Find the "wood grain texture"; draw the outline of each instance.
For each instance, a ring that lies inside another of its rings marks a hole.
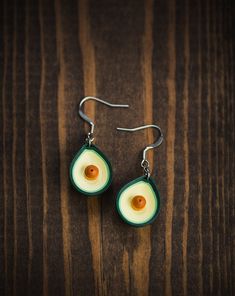
[[[0,295],[129,295],[133,296],[158,295],[235,295],[235,257],[234,196],[235,161],[234,157],[235,117],[234,69],[235,65],[235,6],[232,0],[127,0],[90,0],[18,1],[1,1],[0,36],[0,86],[1,90],[0,111],[1,128],[0,157]],[[131,127],[153,123],[158,124],[163,130],[165,140],[161,147],[148,153],[152,174],[161,192],[161,211],[153,225],[138,230],[123,223],[115,211],[115,200],[120,187],[142,174],[140,163],[142,150],[146,144],[154,141],[155,133],[152,129],[131,134],[115,131],[116,126]],[[112,164],[114,177],[111,187],[101,197],[87,198],[73,189],[69,181],[68,171],[71,160],[83,144],[88,127],[77,115],[78,102],[86,95],[94,95],[116,103],[130,104],[130,109],[111,109],[95,102],[86,102],[85,113],[95,121],[95,143],[105,154]]]

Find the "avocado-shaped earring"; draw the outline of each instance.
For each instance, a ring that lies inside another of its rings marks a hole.
[[[110,186],[112,179],[112,171],[111,164],[103,153],[92,143],[94,139],[93,135],[95,126],[91,119],[90,119],[84,114],[82,110],[82,106],[86,100],[94,100],[110,107],[120,107],[124,108],[129,107],[128,105],[112,104],[108,102],[95,97],[90,97],[90,96],[82,99],[79,105],[79,113],[80,117],[90,124],[90,131],[86,138],[86,142],[77,153],[74,158],[70,166],[70,178],[73,185],[78,191],[84,194],[89,196],[93,196],[98,195],[105,191]]]
[[[132,132],[152,127],[152,128],[156,128],[159,132],[159,136],[158,140],[154,143],[146,147],[143,151],[143,158],[141,162],[141,166],[144,171],[144,175],[130,182],[123,187],[119,192],[116,201],[116,207],[119,214],[124,221],[132,226],[139,227],[152,223],[155,219],[159,211],[160,205],[160,195],[154,180],[150,177],[150,170],[149,163],[146,157],[146,152],[151,149],[160,146],[163,140],[163,135],[160,128],[156,125],[147,125],[134,128],[130,129],[126,128],[116,128],[120,131]]]

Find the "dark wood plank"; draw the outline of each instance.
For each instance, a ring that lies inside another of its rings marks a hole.
[[[0,155],[0,194],[0,260],[0,295],[213,295],[235,295],[234,230],[234,144],[235,125],[234,94],[234,49],[235,7],[233,1],[159,0],[111,0],[74,0],[36,1],[26,0],[21,2],[15,1],[5,1],[1,4],[0,37],[1,136]],[[142,174],[140,164],[142,148],[155,140],[155,133],[152,129],[132,134],[121,133],[114,129],[118,126],[131,127],[153,123],[158,124],[162,128],[165,138],[163,145],[154,151],[148,152],[152,173],[161,193],[161,212],[153,225],[138,229],[128,226],[121,221],[115,209],[115,201],[118,192],[123,185]],[[101,197],[87,198],[73,189],[68,176],[70,161],[83,144],[88,127],[77,115],[78,102],[86,95],[94,95],[118,103],[130,104],[130,109],[114,109],[92,102],[86,102],[85,112],[96,124],[95,143],[107,156],[112,164],[114,177],[111,187]]]

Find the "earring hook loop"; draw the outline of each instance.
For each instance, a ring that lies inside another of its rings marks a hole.
[[[85,102],[89,100],[93,100],[101,103],[110,107],[115,108],[127,108],[130,106],[126,104],[116,104],[110,103],[106,101],[93,96],[87,96],[82,99],[79,104],[79,113],[80,117],[90,125],[90,132],[88,133],[88,137],[89,147],[91,143],[94,139],[93,136],[95,125],[93,121],[83,112],[82,107]]]
[[[146,154],[148,150],[158,147],[162,144],[164,138],[160,127],[156,125],[150,124],[152,125],[147,125],[141,126],[134,128],[123,128],[119,127],[116,129],[120,131],[133,132],[149,128],[153,128],[157,129],[159,133],[159,137],[158,138],[154,143],[150,144],[144,148],[143,153],[143,159],[141,163],[141,165],[144,169],[145,174],[149,179],[150,175],[149,162],[146,157]]]

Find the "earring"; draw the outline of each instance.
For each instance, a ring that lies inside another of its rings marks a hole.
[[[130,129],[126,128],[117,128],[117,130],[122,131],[132,132],[152,127],[152,128],[156,128],[159,132],[159,137],[157,141],[152,144],[147,146],[143,151],[143,158],[141,162],[141,166],[144,170],[144,175],[132,181],[124,186],[119,192],[116,201],[116,207],[119,214],[124,221],[129,224],[133,226],[140,227],[152,223],[155,219],[158,214],[160,207],[160,197],[159,192],[156,185],[154,181],[150,175],[150,169],[148,160],[146,158],[146,152],[151,149],[160,146],[163,141],[163,135],[160,128],[156,125],[148,125]]]
[[[93,135],[95,126],[91,119],[90,119],[83,113],[82,109],[82,105],[88,100],[94,100],[110,107],[116,108],[118,107],[125,108],[129,107],[128,105],[112,104],[108,102],[95,97],[86,97],[81,100],[79,107],[79,114],[81,118],[90,124],[90,131],[86,138],[86,142],[78,152],[75,156],[70,166],[70,178],[72,183],[76,190],[86,195],[91,196],[98,195],[105,191],[110,186],[112,179],[112,171],[111,164],[103,153],[92,143],[94,139]]]

